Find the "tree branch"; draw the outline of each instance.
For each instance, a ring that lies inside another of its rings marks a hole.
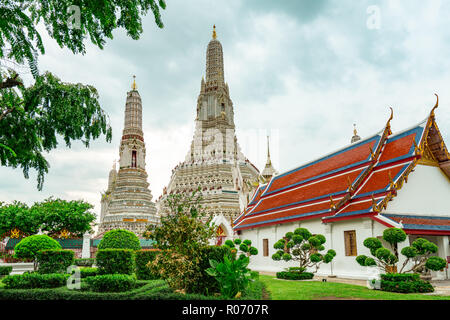
[[[15,74],[15,76],[11,78],[7,78],[6,81],[2,82],[0,82],[0,89],[11,88],[16,86],[23,85],[23,83],[17,80],[18,74]]]

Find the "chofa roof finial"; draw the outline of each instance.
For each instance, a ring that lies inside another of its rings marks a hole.
[[[430,116],[434,117],[435,115],[434,111],[438,108],[439,102],[439,97],[435,92],[435,94],[437,98],[437,100],[435,105],[431,111]]]

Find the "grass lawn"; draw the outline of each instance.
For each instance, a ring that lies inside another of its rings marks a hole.
[[[450,296],[432,296],[421,294],[408,294],[385,292],[378,290],[372,290],[362,286],[339,283],[312,281],[301,281],[281,280],[277,279],[273,276],[264,275],[260,275],[260,281],[266,284],[266,288],[270,293],[272,300],[324,300],[340,298],[349,299],[361,299],[366,300],[370,299],[381,300],[450,300]]]

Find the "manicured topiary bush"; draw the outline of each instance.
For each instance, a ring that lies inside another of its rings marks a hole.
[[[375,238],[366,238],[363,243],[370,251],[374,258],[361,255],[356,258],[356,262],[362,266],[377,266],[383,271],[387,273],[391,273],[395,272],[398,261],[399,254],[397,248],[397,244],[406,240],[407,235],[402,229],[396,228],[389,228],[383,231],[383,239],[390,244],[392,251],[384,247],[379,239]],[[405,256],[406,259],[400,269],[399,273],[422,273],[428,270],[438,271],[442,269],[446,266],[446,261],[440,257],[430,256],[438,251],[438,247],[433,243],[423,238],[419,238],[412,242],[411,246],[405,247],[401,250],[401,254]],[[411,261],[412,267],[406,270]]]
[[[12,267],[10,266],[0,266],[0,276],[5,276],[9,275],[12,271]]]
[[[133,276],[122,274],[109,274],[105,275],[100,275],[92,277],[87,277],[86,280],[90,290],[97,292],[122,292],[127,291],[133,289],[136,284],[136,278]]]
[[[314,274],[313,273],[303,272],[283,271],[281,272],[277,272],[276,276],[278,279],[295,280],[308,280],[313,278],[314,276]]]
[[[80,259],[75,259],[74,262],[75,265],[83,267],[92,267],[94,265],[95,261],[95,259],[93,258],[78,258]]]
[[[93,276],[97,276],[98,274],[98,268],[86,267],[81,267],[80,270],[80,274],[81,278],[85,278]]]
[[[34,271],[37,267],[37,263],[36,256],[38,251],[42,250],[57,249],[61,250],[62,248],[60,244],[57,241],[46,235],[32,235],[21,240],[14,248],[15,258],[32,259],[34,260]]]
[[[69,274],[57,274],[59,273],[49,274],[29,273],[25,273],[20,275],[12,275],[5,277],[2,281],[5,285],[5,289],[22,289],[45,288],[55,288],[65,286],[69,277]]]
[[[134,233],[127,230],[117,229],[106,232],[99,244],[97,249],[123,249],[140,250],[141,248],[139,239]]]
[[[381,274],[381,290],[385,291],[403,293],[414,293],[421,292],[419,293],[433,292],[434,290],[433,286],[427,281],[420,280],[420,274],[405,274],[389,273],[387,274]]]
[[[103,249],[97,251],[96,257],[96,261],[98,269],[100,275],[109,274],[132,274],[135,269],[135,254],[133,250],[127,249]]]
[[[136,275],[139,280],[148,280],[159,279],[160,277],[159,273],[155,273],[146,265],[150,262],[153,261],[156,255],[160,253],[159,251],[153,250],[155,251],[147,250],[140,250],[135,252],[136,256],[135,255]]]
[[[38,272],[42,274],[59,273],[66,273],[69,266],[73,265],[74,259],[74,252],[70,250],[61,250],[53,249],[51,250],[41,250],[37,252],[36,258],[38,265]]]
[[[291,232],[286,233],[285,236],[274,244],[274,248],[278,250],[275,254],[272,255],[272,259],[276,261],[284,260],[285,261],[297,261],[302,272],[308,268],[314,268],[313,273],[317,272],[321,263],[330,263],[336,255],[336,251],[330,249],[324,255],[319,252],[325,250],[324,243],[326,242],[326,238],[322,234],[312,235],[306,228],[298,228]]]

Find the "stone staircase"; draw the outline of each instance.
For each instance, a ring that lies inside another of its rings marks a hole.
[[[12,266],[13,268],[13,269],[10,275],[21,274],[22,274],[27,271],[33,271],[33,263],[31,262],[29,263],[0,263],[0,266]]]

